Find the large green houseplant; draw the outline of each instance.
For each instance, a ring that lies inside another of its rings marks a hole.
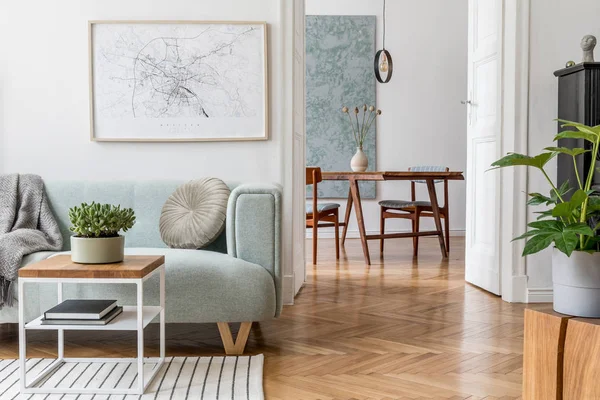
[[[590,143],[591,149],[558,147],[547,147],[543,153],[533,156],[511,153],[492,164],[493,168],[520,166],[532,167],[539,170],[550,186],[550,194],[530,193],[528,204],[532,206],[545,205],[546,209],[539,211],[537,220],[528,224],[529,230],[514,240],[527,239],[522,256],[533,254],[549,247],[553,247],[553,256],[552,261],[554,289],[554,309],[565,314],[589,317],[600,317],[600,236],[598,232],[600,225],[600,197],[592,188],[594,173],[597,169],[596,162],[600,148],[600,126],[589,126],[571,121],[559,120],[565,130],[556,135],[554,141],[561,139],[581,139]],[[564,182],[560,187],[551,180],[544,167],[560,153],[572,158],[577,182]],[[582,157],[589,157],[589,170],[582,176],[577,167],[577,160]]]
[[[72,207],[69,211],[69,218],[72,225],[70,230],[76,234],[71,237],[72,262],[95,264],[119,262],[124,259],[124,237],[119,235],[119,231],[127,232],[135,223],[135,215],[133,209],[107,204],[100,204],[93,202],[91,204],[83,203],[79,206]]]

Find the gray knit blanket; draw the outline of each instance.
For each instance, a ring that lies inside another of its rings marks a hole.
[[[14,305],[12,284],[17,280],[19,268],[24,256],[39,251],[58,251],[62,249],[62,236],[58,225],[50,208],[45,194],[43,181],[40,176],[25,174],[11,174],[7,175],[0,175],[0,309],[5,305],[10,307]]]

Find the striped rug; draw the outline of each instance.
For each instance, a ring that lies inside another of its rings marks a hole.
[[[0,400],[24,399],[67,400],[140,400],[157,399],[182,400],[186,399],[223,400],[260,400],[264,398],[262,385],[263,365],[263,355],[232,357],[180,357],[168,358],[151,385],[143,396],[133,395],[76,395],[47,394],[19,395],[19,373],[17,360],[0,360]],[[136,365],[128,362],[114,362],[76,363],[64,363],[49,379],[42,383],[42,387],[52,387],[125,388],[134,387],[137,383]],[[30,380],[54,360],[51,359],[29,359],[27,363],[28,375]],[[152,365],[148,365],[144,373],[149,373]]]

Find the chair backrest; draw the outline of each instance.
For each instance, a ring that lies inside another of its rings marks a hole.
[[[309,185],[321,182],[322,181],[322,177],[321,168],[319,167],[306,167],[306,185]]]

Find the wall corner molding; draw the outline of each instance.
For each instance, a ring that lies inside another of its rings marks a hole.
[[[294,305],[294,275],[284,275],[282,281],[282,301],[284,305]]]
[[[528,279],[526,275],[517,275],[510,278],[511,279],[510,290],[502,290],[502,300],[512,303],[528,303],[528,294],[527,283]]]

